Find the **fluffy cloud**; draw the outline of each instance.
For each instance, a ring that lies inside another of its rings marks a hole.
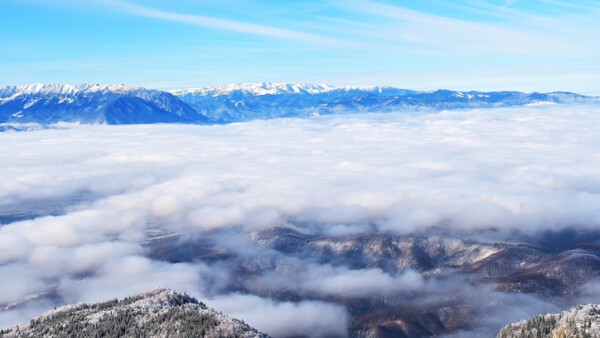
[[[96,302],[117,297],[121,298],[134,294],[147,291],[159,287],[166,287],[185,291],[195,295],[204,295],[204,289],[201,276],[204,266],[183,263],[173,264],[156,261],[140,256],[124,256],[116,259],[108,260],[96,273],[92,278],[81,280],[68,276],[61,278],[57,289],[59,294],[69,302],[83,301]]]
[[[349,318],[343,306],[316,301],[302,301],[297,303],[285,302],[276,302],[263,298],[251,295],[234,294],[215,298],[209,301],[208,305],[219,309],[238,318],[242,318],[251,325],[273,336],[282,336],[305,335],[310,331],[310,336],[317,337],[345,336],[347,323]]]
[[[81,221],[95,228],[99,222],[117,233],[148,216],[201,229],[211,229],[230,226],[268,227],[286,220],[327,229],[343,226],[362,228],[366,224],[375,224],[382,229],[403,233],[442,223],[465,229],[500,227],[562,227],[581,223],[591,227],[600,224],[599,201],[600,181],[593,172],[600,162],[594,155],[597,151],[597,107],[526,108],[449,112],[432,115],[377,115],[348,118],[323,118],[319,120],[285,120],[261,121],[223,126],[83,126],[65,130],[46,130],[0,135],[7,165],[1,173],[0,203],[7,205],[26,204],[49,198],[63,198],[83,192],[93,193],[98,201],[72,217],[89,218]],[[47,227],[64,230],[63,244],[79,241],[80,234],[70,227],[77,221],[62,220]],[[45,234],[43,227],[36,233]]]
[[[378,268],[360,269],[352,269],[342,266],[318,265],[306,262],[287,262],[285,270],[267,273],[249,280],[247,284],[250,288],[258,293],[267,293],[277,291],[292,290],[307,297],[328,297],[333,296],[341,299],[356,298],[384,298],[396,295],[399,293],[416,291],[427,286],[425,281],[419,272],[412,270],[408,270],[397,276],[391,276]]]
[[[26,256],[32,247],[32,243],[24,236],[18,233],[14,233],[7,231],[0,231],[0,265],[22,257]]]
[[[320,302],[281,303],[249,295],[215,297],[232,277],[229,272],[195,263],[171,263],[148,258],[142,244],[148,237],[177,232],[190,237],[229,227],[241,231],[285,225],[323,234],[347,234],[378,230],[404,234],[440,225],[462,230],[513,229],[533,232],[575,226],[591,229],[600,226],[600,195],[599,158],[600,108],[591,106],[538,107],[444,112],[436,114],[376,114],[303,120],[285,119],[216,126],[166,125],[118,126],[75,126],[65,129],[0,134],[0,152],[4,155],[0,178],[0,220],[22,215],[22,220],[0,226],[0,275],[12,277],[0,280],[3,306],[35,294],[51,293],[64,301],[101,300],[163,286],[182,289],[200,297],[214,297],[214,306],[239,316],[275,335],[299,333],[306,327],[320,327],[323,335],[341,333],[348,316],[339,306]],[[264,285],[278,286],[277,282],[294,286],[298,293],[322,296],[385,295],[422,288],[423,278],[413,270],[394,277],[376,269],[358,270],[305,263],[304,272],[263,278]],[[3,327],[28,318],[29,311],[2,313]],[[263,313],[230,306],[233,300],[255,304]],[[265,319],[272,315],[282,319],[278,322]],[[231,238],[223,238],[233,246],[237,243]],[[252,256],[252,247],[242,249]]]

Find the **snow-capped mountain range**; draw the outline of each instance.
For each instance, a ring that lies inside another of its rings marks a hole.
[[[0,122],[13,122],[22,123],[33,122],[43,124],[47,124],[59,122],[74,122],[94,124],[114,124],[165,123],[203,123],[208,121],[205,117],[173,95],[167,92],[123,85],[81,85],[33,84],[35,85],[11,86],[0,88]]]
[[[224,86],[191,88],[180,89],[171,91],[174,95],[183,96],[188,94],[216,96],[228,95],[234,92],[238,92],[255,96],[268,95],[278,95],[296,93],[317,94],[333,90],[342,87],[337,87],[324,84],[300,84],[278,83],[249,83],[245,84],[232,84]],[[365,89],[375,88],[373,87],[361,87]]]
[[[326,85],[272,83],[240,84],[217,87],[210,87],[174,90],[169,92],[124,85],[104,85],[90,84],[76,85],[40,84],[0,87],[0,123],[29,123],[50,124],[60,122],[70,122],[90,124],[190,123],[225,123],[283,117],[305,117],[332,114],[342,114],[372,112],[401,112],[405,111],[480,108],[563,103],[600,102],[598,98],[565,92],[541,93],[526,93],[510,91],[496,92],[466,92],[445,90],[429,91],[415,91],[390,87],[339,87]]]

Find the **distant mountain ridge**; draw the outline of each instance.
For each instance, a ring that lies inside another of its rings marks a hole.
[[[123,85],[80,85],[34,84],[36,85],[12,86],[0,88],[0,124],[9,122],[50,124],[60,122],[76,122],[86,124],[131,124],[154,123],[204,123],[208,120],[185,103],[173,95],[167,92]]]
[[[184,89],[169,91],[152,90],[134,86],[85,84],[81,85],[40,84],[0,87],[0,123],[37,123],[45,125],[60,122],[91,124],[193,123],[226,123],[284,117],[306,117],[322,115],[374,112],[431,111],[453,109],[485,108],[545,104],[600,102],[599,98],[564,92],[542,93],[525,93],[513,91],[491,92],[438,90],[434,91],[417,91],[387,87],[339,87],[326,85],[276,83],[260,83]]]

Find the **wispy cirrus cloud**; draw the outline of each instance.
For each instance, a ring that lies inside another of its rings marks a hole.
[[[516,3],[516,0],[506,0],[504,6],[503,4],[502,8],[506,8],[511,6]]]
[[[597,1],[579,1],[579,3],[554,0],[539,0],[540,2],[552,5],[575,9],[598,12],[600,5]]]
[[[600,3],[584,0],[569,2],[558,0],[507,1],[467,0],[459,3],[442,0],[403,3],[383,0],[308,0],[300,4],[285,2],[275,4],[262,0],[229,0],[217,3],[182,1],[171,3],[135,0],[57,0],[50,2],[39,0],[5,0],[1,5],[0,12],[17,14],[17,10],[38,12],[43,19],[63,15],[66,20],[62,29],[50,21],[35,21],[25,14],[18,23],[5,23],[8,30],[23,22],[14,39],[10,35],[4,38],[0,62],[0,76],[7,84],[41,82],[124,82],[143,85],[177,87],[249,82],[319,82],[329,78],[354,80],[342,84],[381,84],[430,90],[454,85],[446,80],[459,72],[459,77],[474,79],[460,88],[535,91],[559,90],[597,93],[599,80],[589,77],[599,72],[597,65],[590,71],[569,73],[551,70],[540,77],[527,69],[538,69],[540,64],[588,64],[600,59],[600,47],[597,43],[597,33],[600,29]],[[502,76],[502,84],[498,85],[498,79],[484,74],[510,68],[512,77]],[[49,25],[63,34],[51,34],[42,28]],[[415,73],[417,80],[407,81],[407,74]],[[67,71],[56,70],[58,62]],[[96,67],[94,60],[102,64],[108,66]],[[385,82],[374,82],[385,75]],[[145,34],[153,31],[152,40]]]
[[[471,55],[475,53],[502,53],[531,56],[566,56],[571,55],[575,52],[585,53],[600,51],[593,45],[587,45],[564,38],[560,30],[568,29],[577,23],[570,22],[566,27],[564,19],[527,15],[527,20],[531,21],[528,27],[504,14],[494,12],[494,16],[501,16],[506,20],[496,22],[455,18],[373,1],[358,1],[349,3],[353,10],[388,20],[379,24],[381,31],[385,33],[383,39],[409,42],[415,46],[435,48],[438,52]],[[509,2],[504,7],[496,5],[495,10],[509,11],[514,3]],[[481,12],[490,12],[489,5],[473,9]],[[518,17],[518,11],[512,11],[510,15]],[[544,24],[544,29],[535,27]]]
[[[347,45],[351,44],[350,42],[335,38],[293,30],[231,19],[227,19],[209,16],[186,14],[160,10],[125,1],[117,0],[104,0],[104,4],[116,9],[133,15],[203,27],[274,38],[283,40],[338,46]]]

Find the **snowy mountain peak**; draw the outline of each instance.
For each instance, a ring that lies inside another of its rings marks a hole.
[[[150,336],[163,337],[177,336],[182,337],[195,337],[206,336],[210,337],[225,336],[264,338],[269,337],[241,321],[227,316],[212,309],[187,294],[175,290],[159,288],[152,291],[131,296],[121,300],[114,299],[103,303],[82,303],[63,306],[47,312],[38,317],[34,318],[28,322],[1,332],[0,337],[33,337],[50,336],[61,337],[72,336],[75,331],[78,336],[95,337],[100,336],[113,337],[117,336],[136,337],[146,337]]]
[[[574,337],[578,338],[593,337],[600,337],[600,305],[592,304],[586,305],[579,305],[572,308],[559,314],[548,314],[539,316],[529,320],[523,320],[517,323],[510,324],[502,328],[497,338],[537,337]]]
[[[165,288],[157,288],[151,291],[134,295],[121,301],[121,305],[133,308],[143,309],[147,311],[160,310],[167,307],[171,307],[180,306],[186,304],[196,304],[203,309],[208,309],[205,305],[194,298],[181,291]],[[62,313],[93,308],[93,304],[83,303],[76,303],[58,307],[43,314],[38,318],[48,318]]]
[[[599,102],[599,99],[564,92],[544,93],[453,91],[449,90],[417,91],[387,87],[336,86],[322,84],[266,83],[233,84],[225,86],[182,89],[169,92],[119,84],[100,85],[96,84],[69,85],[51,84],[38,84],[0,87],[0,123],[39,123],[45,125],[60,122],[103,124],[161,123],[225,123],[287,117],[307,117],[334,114],[349,114],[373,112],[383,113],[388,112],[434,111],[453,109],[486,108],[550,104],[555,103],[586,103]]]
[[[82,84],[78,85],[60,84],[48,84],[34,83],[36,84],[31,84],[15,86],[0,87],[0,97],[28,94],[49,95],[73,95],[79,93],[109,93],[129,93],[146,89],[140,87],[121,84],[109,84],[105,85],[93,84]]]
[[[95,84],[67,85],[55,84],[33,84],[18,86],[9,86],[0,88],[0,123],[40,123],[45,125],[60,122],[70,122],[90,124],[173,123],[203,123],[207,119],[187,104],[171,94],[167,92],[120,84],[99,85]]]
[[[299,93],[314,94],[330,91],[339,88],[337,87],[325,84],[307,84],[275,83],[268,82],[264,83],[255,83],[235,84],[213,87],[207,87],[180,89],[171,91],[172,94],[179,96],[190,94],[202,95],[219,96],[228,95],[234,92],[239,92],[256,96],[269,95],[274,95]]]

